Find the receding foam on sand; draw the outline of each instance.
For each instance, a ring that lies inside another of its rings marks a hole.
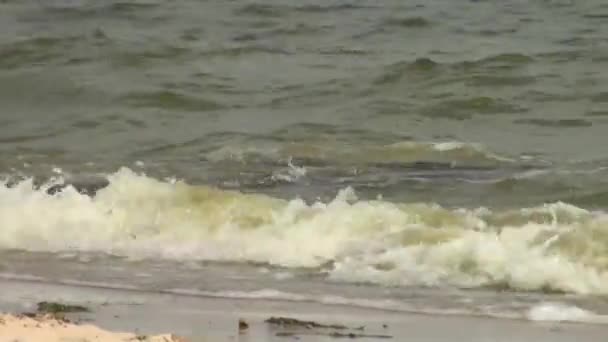
[[[185,342],[185,339],[172,335],[140,336],[130,333],[123,333],[106,331],[92,325],[86,324],[81,325],[58,319],[50,315],[39,315],[32,317],[17,315],[0,315],[0,342],[10,342],[14,341],[25,342],[62,342],[73,341],[92,342],[96,341],[103,342],[117,342],[136,341],[159,342]]]

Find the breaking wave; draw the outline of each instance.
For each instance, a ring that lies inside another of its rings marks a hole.
[[[468,209],[450,209],[431,203],[399,203],[359,200],[351,188],[344,189],[330,202],[307,203],[301,199],[284,200],[257,194],[246,194],[204,186],[195,186],[179,181],[161,181],[124,168],[107,177],[109,184],[93,196],[83,195],[70,186],[51,195],[46,191],[57,183],[50,182],[41,187],[35,186],[31,179],[0,187],[0,249],[60,252],[101,252],[135,259],[152,258],[179,260],[203,260],[264,263],[289,268],[307,268],[325,275],[332,281],[373,283],[388,286],[421,285],[425,286],[494,287],[528,291],[549,291],[608,295],[608,216],[560,202],[535,207],[496,211],[484,208]]]

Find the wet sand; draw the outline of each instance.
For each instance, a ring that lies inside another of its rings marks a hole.
[[[364,341],[417,341],[428,342],[451,341],[497,341],[604,341],[608,328],[603,325],[550,322],[544,323],[514,320],[442,315],[422,315],[335,305],[324,305],[316,303],[263,300],[251,300],[199,297],[96,287],[66,285],[27,281],[0,280],[0,312],[14,314],[36,311],[36,303],[43,301],[54,301],[86,306],[89,312],[66,313],[65,318],[100,334],[100,338],[90,341],[121,341],[116,339],[146,335],[173,334],[189,341],[243,341],[254,342],[299,340],[303,342],[347,340]],[[33,335],[36,328],[30,320],[18,329]],[[12,341],[6,329],[2,329],[0,341]],[[304,320],[304,324],[293,324],[293,321],[276,320],[277,317]],[[113,336],[94,327],[123,334]],[[49,331],[57,331],[61,327],[49,327]],[[39,341],[34,339],[20,341]]]

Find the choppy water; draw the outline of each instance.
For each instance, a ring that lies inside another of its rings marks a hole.
[[[596,314],[573,310],[573,320],[605,321],[608,289],[608,162],[605,132],[608,125],[608,8],[602,1],[177,1],[10,1],[0,1],[0,171],[5,183],[0,189],[0,270],[5,277],[21,276],[200,294],[279,297],[294,300],[320,300],[416,311],[467,313],[538,319],[562,309],[546,301],[581,307]]]

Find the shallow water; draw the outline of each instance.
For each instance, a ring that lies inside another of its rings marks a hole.
[[[608,291],[608,220],[604,211],[608,201],[608,158],[605,154],[605,130],[608,125],[608,7],[600,1],[508,1],[436,2],[396,1],[258,1],[254,2],[196,1],[57,1],[50,3],[11,0],[0,2],[0,172],[6,183],[0,189],[0,247],[4,256],[0,269],[7,278],[18,275],[201,293],[289,294],[295,298],[321,298],[346,293],[349,301],[433,312],[448,311],[524,317],[534,303],[563,302],[603,315],[608,312],[604,299]],[[134,259],[145,278],[132,277]],[[234,281],[233,274],[244,274],[250,282]],[[422,294],[416,299],[404,295],[410,291]]]

